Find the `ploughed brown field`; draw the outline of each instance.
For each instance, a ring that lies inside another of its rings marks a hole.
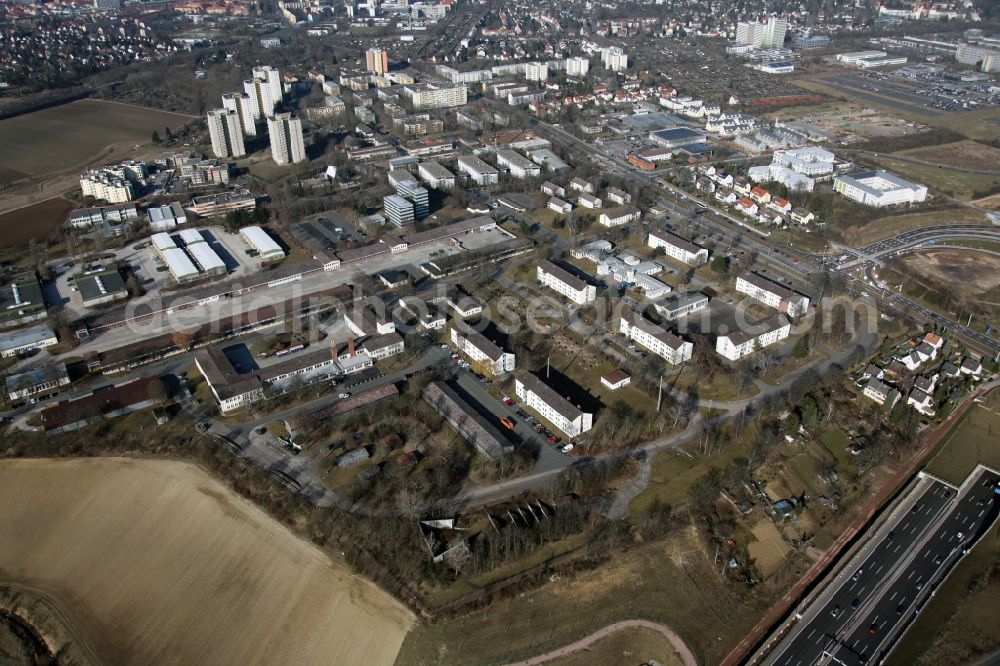
[[[55,600],[101,662],[145,664],[392,664],[414,618],[408,610],[374,585],[354,575],[195,466],[181,462],[105,459],[0,460],[0,581],[40,591]]]
[[[75,208],[72,202],[61,197],[53,198],[0,214],[0,247],[13,247],[25,245],[33,238],[40,242],[45,240],[66,222],[69,212]]]
[[[7,119],[0,121],[0,143],[4,148],[0,153],[0,183],[16,179],[18,173],[33,176],[43,176],[52,172],[83,166],[113,144],[142,144],[149,143],[153,130],[164,136],[165,126],[176,130],[191,120],[190,116],[113,102],[85,99]]]

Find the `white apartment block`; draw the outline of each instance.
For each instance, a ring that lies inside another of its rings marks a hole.
[[[809,306],[810,301],[808,297],[793,291],[776,282],[774,282],[754,273],[747,273],[736,278],[736,292],[744,293],[766,305],[775,308],[791,317],[797,317],[805,314]]]
[[[567,57],[565,67],[567,75],[571,77],[578,76],[585,76],[589,71],[589,59],[585,57]]]
[[[771,16],[766,22],[752,21],[742,21],[737,24],[736,41],[737,45],[768,49],[775,48],[782,48],[787,30],[788,23],[787,19]]]
[[[571,274],[564,269],[546,260],[541,260],[537,267],[537,280],[580,306],[596,300],[596,287]]]
[[[247,93],[232,93],[222,95],[223,108],[237,113],[240,122],[241,130],[245,136],[256,136],[257,132],[254,115],[254,108],[253,101]]]
[[[223,108],[213,110],[207,114],[207,122],[214,155],[219,158],[238,158],[246,155],[240,118],[237,112]]]
[[[736,361],[789,336],[791,325],[788,319],[782,315],[776,315],[756,324],[753,328],[763,332],[737,331],[717,337],[716,352],[730,361]]]
[[[457,161],[458,169],[469,176],[477,185],[486,185],[498,183],[499,177],[499,171],[476,156],[470,155],[464,155],[459,157]]]
[[[301,120],[288,113],[282,113],[267,119],[268,130],[273,160],[278,164],[288,164],[301,162],[306,159],[303,137]]]
[[[474,83],[491,80],[494,73],[490,70],[474,70],[460,71],[447,65],[439,64],[436,68],[436,73],[454,83]]]
[[[267,87],[271,97],[275,103],[280,102],[283,96],[281,77],[278,69],[270,66],[260,66],[252,68],[252,76],[253,78],[262,80]]]
[[[553,196],[547,201],[547,208],[561,214],[568,214],[572,209],[572,205],[569,203]]]
[[[442,190],[447,190],[455,187],[455,176],[446,168],[439,163],[434,161],[423,162],[418,165],[418,174],[431,188]]]
[[[620,47],[608,47],[601,49],[602,64],[609,70],[617,72],[623,71],[628,68],[628,57]]]
[[[132,183],[124,178],[120,178],[105,171],[90,171],[80,176],[80,185],[83,196],[106,201],[110,203],[126,203],[135,198],[135,191]]]
[[[812,177],[828,175],[833,173],[835,157],[834,153],[822,148],[810,146],[785,150],[775,150],[772,156],[772,166],[787,167],[800,174]]]
[[[526,79],[530,81],[542,82],[548,79],[549,72],[547,63],[543,62],[530,62],[525,64],[524,74]]]
[[[625,311],[620,320],[620,332],[628,338],[661,357],[673,366],[690,360],[693,353],[693,343],[684,340],[678,336],[643,318],[640,314],[630,311]]]
[[[652,248],[663,248],[665,255],[688,265],[698,266],[708,262],[708,250],[666,231],[654,230],[649,233],[647,245]]]
[[[515,380],[515,393],[520,400],[570,438],[578,436],[591,429],[593,425],[593,414],[584,412],[563,397],[533,374],[522,371],[517,374]]]
[[[603,202],[600,198],[585,192],[579,195],[577,201],[578,205],[590,209],[597,209],[601,208]]]
[[[515,370],[515,355],[504,350],[481,334],[471,331],[459,331],[457,327],[452,327],[450,331],[450,338],[452,343],[458,351],[468,357],[471,363],[485,370],[494,376],[499,376]]]
[[[251,110],[254,121],[259,121],[271,116],[273,114],[280,97],[274,98],[272,93],[272,89],[265,80],[257,78],[243,81],[244,91],[249,100]]]
[[[404,86],[403,94],[410,99],[416,111],[461,106],[467,103],[468,90],[464,85],[435,87],[427,84]]]
[[[614,227],[623,225],[641,218],[641,214],[639,210],[631,207],[623,207],[621,208],[611,209],[601,213],[599,217],[599,223],[604,226],[609,227]]]
[[[896,205],[919,203],[925,201],[928,191],[926,186],[911,182],[883,170],[874,170],[839,176],[834,178],[834,191],[854,201],[870,207],[884,207]]]
[[[541,167],[535,163],[513,150],[509,150],[501,149],[496,152],[496,161],[499,166],[507,168],[512,177],[520,179],[539,176],[541,171]]]

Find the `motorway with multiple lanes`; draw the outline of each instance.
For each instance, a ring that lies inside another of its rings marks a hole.
[[[810,666],[816,664],[838,664],[856,666],[878,662],[885,656],[956,562],[995,520],[1000,509],[1000,499],[993,492],[1000,478],[995,472],[984,470],[959,489],[930,477],[924,477],[892,514],[867,540],[859,551],[843,565],[823,591],[797,617],[799,621],[764,662],[769,666]]]

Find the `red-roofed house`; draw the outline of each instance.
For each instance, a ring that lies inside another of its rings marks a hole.
[[[737,203],[737,209],[742,213],[749,216],[754,217],[758,214],[758,206],[751,200],[743,196]]]
[[[749,196],[758,203],[767,204],[771,199],[771,195],[764,189],[760,187],[753,187],[750,191]]]

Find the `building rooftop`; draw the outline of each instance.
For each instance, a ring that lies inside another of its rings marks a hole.
[[[547,260],[540,260],[538,265],[543,271],[554,277],[576,291],[580,291],[586,288],[588,285],[584,280],[570,273],[561,267]]]
[[[536,395],[551,408],[569,421],[574,421],[582,416],[583,412],[533,374],[525,371],[519,371],[516,378],[530,391]]]

